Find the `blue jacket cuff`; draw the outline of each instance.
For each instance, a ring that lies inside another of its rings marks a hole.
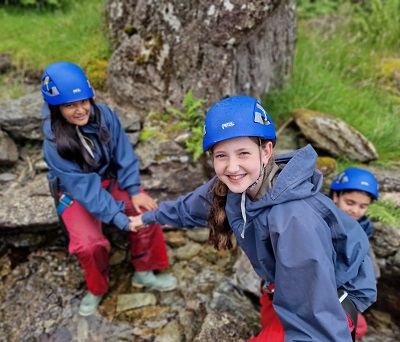
[[[140,193],[140,187],[135,185],[136,186],[130,186],[130,187],[126,189],[128,193],[129,197],[131,197]]]
[[[114,216],[113,221],[112,221],[114,225],[121,229],[125,231],[129,231],[129,225],[130,221],[128,217],[124,214],[120,212]]]
[[[142,214],[142,220],[143,224],[149,224],[157,222],[158,223],[156,220],[156,214],[155,216],[156,211],[152,210],[154,211],[146,211],[146,212]]]

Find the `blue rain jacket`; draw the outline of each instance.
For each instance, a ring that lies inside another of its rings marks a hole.
[[[258,275],[268,283],[275,283],[273,304],[285,331],[285,341],[352,341],[346,317],[337,295],[337,289],[340,287],[346,290],[359,311],[365,311],[376,299],[375,275],[368,253],[369,244],[368,239],[358,222],[336,207],[332,200],[320,192],[322,181],[322,175],[315,167],[317,155],[313,148],[309,145],[296,151],[276,157],[275,162],[285,166],[278,176],[274,185],[260,200],[252,201],[247,197],[245,204],[246,223],[243,238],[241,235],[244,223],[241,211],[241,195],[228,191],[226,207],[226,214],[237,241],[248,257]],[[175,201],[162,202],[158,209],[144,213],[141,220],[146,224],[156,222],[177,227],[206,227],[210,204],[210,190],[216,178]]]
[[[48,179],[51,183],[57,176],[59,189],[84,207],[93,215],[104,223],[113,224],[123,230],[129,231],[129,218],[124,214],[125,204],[121,201],[116,201],[109,192],[102,188],[101,183],[104,179],[109,178],[111,174],[115,174],[118,180],[119,188],[127,191],[130,196],[138,194],[140,185],[139,170],[139,161],[116,114],[106,105],[98,103],[102,118],[102,124],[111,134],[110,142],[99,147],[98,127],[93,118],[93,111],[92,117],[86,125],[81,127],[82,134],[90,139],[95,145],[95,157],[100,167],[88,173],[84,172],[77,163],[64,159],[58,154],[51,127],[49,107],[45,102],[42,109],[43,129],[44,136],[43,149],[44,159],[49,168]]]
[[[367,234],[368,238],[372,238],[371,237],[373,233],[373,227],[372,223],[370,219],[367,215],[364,215],[358,219],[358,221],[361,226],[366,234]]]

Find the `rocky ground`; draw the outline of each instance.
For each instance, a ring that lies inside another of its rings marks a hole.
[[[86,289],[81,267],[75,257],[68,254],[66,236],[60,231],[49,231],[34,235],[34,243],[25,243],[33,235],[0,235],[0,342],[104,342],[108,341],[205,342],[246,341],[260,330],[257,296],[240,287],[237,280],[238,270],[234,268],[239,250],[231,252],[217,252],[207,243],[208,231],[201,229],[193,231],[175,230],[165,230],[170,262],[169,270],[178,278],[178,288],[171,292],[159,293],[146,289],[131,288],[130,281],[133,272],[128,261],[126,235],[109,227],[107,231],[112,242],[111,287],[95,315],[85,318],[78,315],[78,307]],[[365,313],[370,329],[361,342],[389,342],[400,341],[399,323],[379,308],[373,306]],[[2,177],[15,177],[10,181],[23,185],[33,177],[35,170],[30,167],[33,157],[27,158],[33,153],[25,147],[19,151],[20,159],[12,172],[7,168],[0,167]],[[10,195],[15,189],[7,179],[0,181],[0,197],[5,203],[10,201]],[[389,195],[399,203],[398,192],[392,191]],[[382,184],[395,177],[382,175]]]
[[[208,231],[203,229],[193,231],[175,230],[166,231],[165,235],[171,265],[169,269],[179,280],[178,288],[170,292],[160,293],[146,289],[137,289],[130,286],[132,270],[127,260],[127,240],[124,232],[107,231],[113,245],[111,263],[110,290],[101,304],[97,313],[89,317],[80,317],[77,312],[79,303],[85,292],[85,284],[81,268],[76,258],[68,255],[65,236],[60,232],[46,236],[47,243],[31,252],[22,247],[9,249],[0,259],[0,342],[51,342],[62,342],[151,341],[164,342],[245,341],[259,331],[257,298],[239,289],[231,272],[238,252],[217,252],[207,243]],[[390,318],[372,308],[367,312],[366,317],[375,323],[370,324],[368,334],[363,338],[362,342],[392,342],[400,340],[400,330],[390,322]]]
[[[101,304],[97,313],[85,318],[78,315],[78,305],[85,292],[85,284],[81,268],[76,258],[68,255],[64,235],[50,237],[54,241],[30,253],[24,248],[12,248],[0,258],[0,342],[41,341],[195,341],[212,341],[211,337],[203,336],[212,332],[205,332],[202,323],[209,311],[214,313],[208,318],[213,325],[213,320],[226,319],[222,325],[237,324],[232,336],[226,335],[225,341],[244,341],[258,330],[258,313],[252,302],[232,285],[231,271],[235,253],[216,252],[206,242],[208,230],[198,230],[190,232],[178,231],[165,232],[171,264],[170,270],[180,280],[177,290],[165,293],[133,288],[130,284],[132,270],[127,260],[127,247],[124,234],[116,234],[113,243],[110,280],[111,284],[110,290]],[[229,318],[229,312],[236,315],[237,320]],[[239,300],[231,300],[235,293]],[[245,327],[245,321],[254,323]],[[240,322],[241,318],[246,314],[247,318]],[[241,336],[233,335],[241,331]],[[240,324],[244,325],[241,329],[237,329]],[[225,330],[221,327],[221,334]]]

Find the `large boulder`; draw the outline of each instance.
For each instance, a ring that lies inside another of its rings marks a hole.
[[[134,106],[138,112],[149,111],[159,112],[169,106],[179,108],[186,93],[192,89],[196,98],[201,98],[213,103],[228,95],[245,94],[260,98],[269,90],[280,84],[289,77],[295,47],[296,29],[295,0],[251,0],[221,1],[201,0],[194,2],[185,2],[174,0],[147,1],[143,0],[108,0],[106,7],[106,18],[115,50],[108,66],[108,90],[118,103]]]
[[[294,120],[307,140],[313,143],[315,147],[335,157],[343,157],[353,161],[367,162],[378,159],[378,155],[374,146],[371,142],[356,129],[342,120],[329,114],[305,109],[294,109],[292,113]]]

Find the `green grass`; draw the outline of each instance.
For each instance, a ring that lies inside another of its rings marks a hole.
[[[393,161],[400,162],[400,119],[399,121],[400,101],[398,92],[393,85],[388,85],[389,76],[382,87],[383,68],[381,62],[386,58],[392,58],[396,61],[386,66],[386,71],[397,64],[400,58],[398,38],[400,34],[400,0],[363,0],[364,8],[357,10],[345,0],[329,0],[317,1],[299,0],[298,4],[301,17],[298,26],[298,38],[291,80],[283,89],[268,94],[263,102],[274,119],[277,127],[287,120],[291,109],[302,107],[327,113],[340,118],[356,128],[373,143],[379,154],[379,160],[375,162],[386,165]],[[84,67],[95,66],[100,85],[105,71],[102,62],[108,60],[112,52],[103,21],[103,10],[106,0],[84,0],[82,1],[65,1],[66,5],[63,9],[42,11],[16,8],[2,4],[0,8],[0,53],[9,52],[12,56],[14,66],[20,74],[28,73],[39,74],[47,64],[67,59]],[[16,97],[23,93],[20,81],[13,81],[13,74],[0,76],[0,101],[6,98]],[[334,17],[328,21],[335,31],[319,29],[320,26],[310,26],[315,16],[338,14],[343,16],[335,22]],[[350,25],[347,20],[349,16],[353,19]]]
[[[320,33],[307,21],[299,21],[298,40],[291,81],[281,90],[268,94],[263,102],[269,112],[275,120],[278,126],[288,119],[290,110],[296,108],[306,108],[327,113],[340,118],[357,129],[373,143],[379,154],[378,163],[386,164],[400,160],[400,122],[399,118],[400,97],[387,92],[379,86],[378,73],[378,65],[383,58],[395,55],[398,51],[375,46],[373,42],[368,43],[353,38],[357,35],[349,30],[349,26],[343,27],[339,26],[333,35],[324,35],[322,29]]]
[[[102,16],[105,0],[82,0],[80,1],[69,1],[64,10],[40,11],[33,9],[26,9],[3,5],[0,6],[0,53],[9,52],[12,56],[14,66],[20,71],[30,70],[37,71],[43,70],[47,64],[58,61],[70,61],[84,66],[94,59],[107,59],[111,54],[110,46],[102,24]]]

